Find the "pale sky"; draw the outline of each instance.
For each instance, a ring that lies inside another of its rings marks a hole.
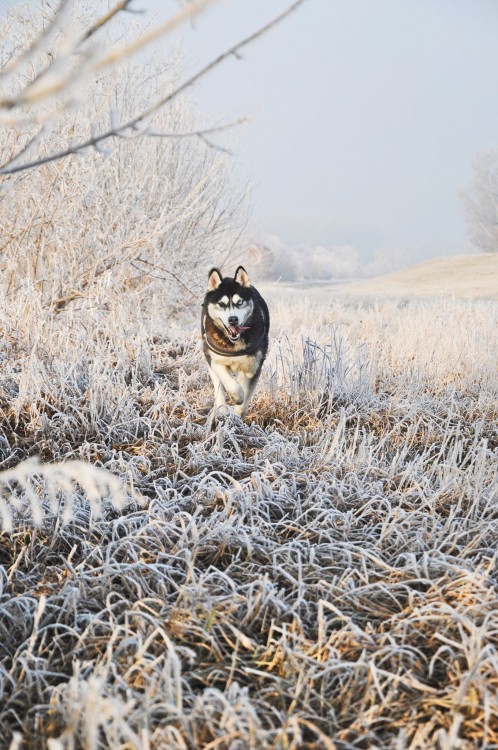
[[[242,61],[231,58],[202,80],[191,94],[209,124],[249,115],[251,124],[232,145],[235,160],[252,185],[252,215],[250,225],[256,235],[277,235],[286,246],[353,245],[366,257],[375,250],[406,253],[410,262],[472,250],[466,237],[459,191],[469,183],[475,154],[498,145],[498,0],[307,0],[296,12],[244,51]],[[181,41],[185,56],[185,76],[261,26],[288,6],[291,0],[221,0],[180,32],[160,42],[166,54]],[[148,11],[142,18],[148,23],[179,10],[177,0],[133,0],[132,8]],[[14,0],[0,0],[0,9],[16,4]]]
[[[308,0],[295,13],[245,51],[243,61],[229,60],[198,85],[193,95],[209,121],[249,115],[253,123],[240,143],[235,145],[235,158],[251,177],[253,189],[253,226],[261,232],[279,235],[286,244],[326,245],[348,243],[363,249],[400,247],[414,260],[469,251],[458,191],[470,181],[472,159],[479,151],[498,146],[498,2],[494,0]],[[198,19],[193,29],[183,31],[189,70],[241,39],[290,4],[283,0],[224,0]],[[162,10],[176,6],[167,0],[135,0],[135,6]]]

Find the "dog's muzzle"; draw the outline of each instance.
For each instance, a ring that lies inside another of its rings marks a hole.
[[[244,331],[249,330],[250,326],[229,325],[231,326],[225,326],[228,333],[230,340],[234,341],[238,340],[240,336],[240,333]]]

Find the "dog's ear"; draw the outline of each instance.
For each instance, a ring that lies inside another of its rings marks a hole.
[[[213,268],[209,273],[208,280],[208,291],[213,292],[219,287],[222,282],[222,277],[221,273],[217,268]]]
[[[239,284],[244,287],[250,287],[251,285],[248,275],[244,268],[240,265],[235,272],[235,281]]]

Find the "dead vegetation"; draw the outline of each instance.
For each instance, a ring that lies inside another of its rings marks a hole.
[[[59,749],[192,748],[490,748],[498,745],[498,646],[496,381],[491,343],[496,334],[496,309],[492,303],[443,303],[375,306],[334,303],[327,313],[335,325],[308,310],[295,318],[315,336],[303,339],[297,323],[281,336],[288,319],[274,298],[274,343],[246,424],[233,417],[214,423],[209,414],[211,390],[195,335],[174,339],[114,326],[112,344],[99,338],[40,340],[36,354],[24,347],[21,334],[2,364],[3,466],[39,453],[46,461],[84,459],[126,480],[143,499],[143,506],[132,500],[121,512],[105,501],[98,519],[81,491],[72,495],[70,520],[46,506],[42,526],[35,527],[28,511],[15,512],[13,532],[1,534],[0,662],[1,686],[0,734],[16,747]]]
[[[274,750],[442,750],[498,747],[498,592],[496,542],[498,532],[497,311],[494,302],[383,302],[286,299],[267,289],[272,319],[272,348],[246,422],[230,416],[215,422],[210,413],[212,391],[200,350],[198,317],[189,312],[213,254],[221,265],[239,246],[244,193],[233,189],[227,154],[198,139],[139,140],[106,141],[109,150],[44,164],[21,175],[5,176],[0,201],[0,514],[4,529],[0,534],[0,743],[2,750]],[[113,102],[119,101],[120,113],[174,84],[172,66],[158,73],[100,79],[73,119],[64,109],[64,128],[33,134],[29,158],[53,154],[62,136],[82,142],[103,128]],[[180,100],[150,124],[179,136],[200,128],[187,102]],[[14,129],[2,130],[2,150],[11,160],[26,144]],[[17,41],[11,27],[1,24],[4,53]]]

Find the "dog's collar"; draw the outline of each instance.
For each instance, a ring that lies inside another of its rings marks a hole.
[[[256,343],[247,348],[243,350],[226,351],[218,348],[212,345],[208,339],[207,334],[208,333],[204,333],[204,340],[207,346],[212,352],[222,356],[233,357],[248,355],[250,355],[257,351],[263,337],[260,337]]]

